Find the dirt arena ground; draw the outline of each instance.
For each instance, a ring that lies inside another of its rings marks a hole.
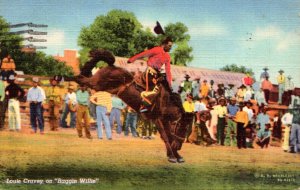
[[[172,164],[167,161],[164,144],[157,135],[151,140],[113,135],[113,140],[97,140],[95,131],[92,132],[93,140],[77,137],[75,129],[62,129],[57,132],[47,132],[43,135],[30,133],[29,129],[24,129],[20,132],[0,131],[0,138],[1,143],[0,152],[0,190],[5,189],[281,189],[289,189],[293,190],[300,189],[300,154],[284,153],[280,147],[270,147],[266,149],[238,149],[234,147],[222,147],[218,146],[206,147],[185,143],[180,153],[185,158],[186,162],[182,164]]]

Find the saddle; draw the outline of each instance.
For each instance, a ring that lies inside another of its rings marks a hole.
[[[144,91],[147,89],[147,73],[145,72],[141,73],[143,74],[137,75],[135,76],[134,79],[135,84],[139,87],[143,89],[141,90]],[[148,90],[152,90],[153,89],[155,85],[152,81],[153,77],[154,79],[155,77],[151,75],[150,75],[148,79]],[[158,72],[158,77],[155,78],[159,78],[159,74]]]

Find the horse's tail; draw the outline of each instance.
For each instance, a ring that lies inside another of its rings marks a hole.
[[[90,51],[90,55],[91,59],[87,62],[85,64],[80,70],[80,75],[86,77],[90,77],[92,74],[92,70],[96,65],[99,61],[103,61],[107,63],[109,66],[113,66],[115,61],[115,58],[113,54],[109,51],[102,49],[98,49]]]

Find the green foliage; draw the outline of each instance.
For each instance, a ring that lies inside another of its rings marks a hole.
[[[1,61],[4,57],[6,57],[8,53],[12,54],[15,53],[19,53],[21,44],[21,40],[22,38],[18,35],[9,34],[10,31],[9,26],[9,25],[1,15],[0,17],[0,57]]]
[[[73,75],[72,67],[66,66],[64,62],[60,62],[56,60],[51,56],[46,56],[46,54],[42,52],[32,53],[27,53],[21,52],[22,39],[20,35],[15,35],[9,34],[10,30],[7,23],[4,18],[0,16],[0,51],[1,49],[0,55],[1,61],[8,54],[10,54],[14,60],[16,65],[16,70],[20,70],[27,74],[47,76],[60,75],[69,76]]]
[[[168,36],[172,38],[174,42],[178,42],[189,41],[190,39],[190,35],[185,33],[189,32],[188,31],[188,28],[184,24],[180,22],[176,22],[175,24],[171,23],[167,25],[164,29],[166,34],[166,36]]]
[[[101,15],[96,18],[93,24],[92,23],[89,27],[85,27],[81,30],[78,41],[79,45],[84,48],[88,48],[92,49],[101,48],[106,49],[112,51],[115,55],[128,57],[136,53],[134,42],[135,37],[138,31],[141,30],[141,25],[136,18],[134,14],[126,11],[116,10],[112,10],[105,16]]]
[[[146,49],[150,49],[160,44],[160,39],[154,35],[151,31],[152,30],[148,28],[144,31],[145,30],[140,30],[138,31],[134,40],[134,43],[135,53],[138,53],[144,51]]]
[[[183,42],[176,43],[177,47],[173,52],[171,55],[173,60],[173,64],[176,65],[180,65],[187,66],[187,62],[188,62],[192,61],[193,57],[191,54],[191,53],[193,49],[188,45],[187,41],[183,41]]]
[[[230,64],[232,65],[227,65],[221,68],[220,70],[223,71],[227,71],[241,73],[250,74],[252,77],[254,74],[255,73],[251,70],[253,69],[247,68],[244,66],[238,66],[235,64]]]
[[[24,53],[18,54],[13,57],[15,61],[17,68],[17,70],[21,70],[25,72],[24,73],[28,74],[44,76],[64,75],[65,76],[73,76],[73,71],[71,67],[67,66],[66,66],[64,62],[60,62],[56,60],[51,56],[47,56],[44,52],[38,52],[33,54]]]
[[[189,39],[190,41],[190,35],[186,33],[188,32],[188,28],[182,23],[180,22],[174,23],[176,24],[171,23],[166,26],[164,30],[165,30],[166,36],[167,36],[171,37],[174,43],[175,49],[171,52],[172,61],[173,59],[172,64],[177,65],[187,66],[189,61],[190,63],[193,59],[193,57],[191,54],[193,49],[188,44]]]

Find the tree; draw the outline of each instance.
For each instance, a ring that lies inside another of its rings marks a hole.
[[[9,52],[11,54],[16,53],[20,53],[20,49],[22,38],[18,35],[11,34],[9,33],[10,31],[9,25],[6,21],[1,15],[0,17],[0,57],[1,61],[4,57],[6,57]]]
[[[187,66],[189,61],[190,63],[193,59],[193,57],[191,54],[193,49],[188,44],[189,39],[190,41],[190,35],[186,33],[188,32],[188,28],[182,23],[178,22],[174,24],[169,24],[165,27],[165,31],[166,35],[167,36],[171,37],[174,42],[176,48],[172,51],[171,56],[173,61],[172,64],[176,65],[180,65]]]
[[[11,55],[15,62],[16,66],[16,70],[21,70],[26,74],[39,75],[48,76],[61,75],[68,76],[72,76],[73,74],[72,68],[68,66],[63,62],[56,61],[52,56],[46,56],[46,54],[42,52],[30,53],[21,52],[22,38],[20,35],[9,34],[10,30],[9,25],[4,18],[0,16],[0,51],[1,49],[0,56],[1,60],[9,54]]]
[[[66,65],[64,62],[60,62],[56,60],[51,56],[47,56],[45,53],[41,52],[37,52],[33,54],[32,53],[28,54],[29,53],[22,53],[18,55],[14,55],[14,59],[17,67],[17,70],[22,70],[24,73],[29,74],[43,76],[51,76],[58,75],[69,76],[73,76],[74,74],[72,68]]]
[[[90,26],[82,28],[79,37],[78,41],[79,45],[84,48],[88,48],[92,49],[101,48],[106,49],[112,51],[115,55],[128,57],[133,55],[136,51],[134,42],[137,32],[141,30],[142,25],[139,23],[134,14],[126,11],[118,10],[112,10],[105,16],[102,15],[97,17],[94,22]]]
[[[183,23],[179,22],[177,22],[174,24],[170,23],[164,28],[166,35],[172,38],[174,42],[178,42],[189,41],[190,39],[190,35],[185,33],[189,32],[188,31],[188,29]]]
[[[192,61],[193,57],[190,55],[192,51],[192,47],[190,47],[186,41],[176,43],[177,47],[173,52],[171,55],[173,59],[173,62],[171,62],[175,65],[180,65],[187,66],[187,63],[191,61]]]
[[[135,54],[143,51],[146,49],[150,49],[158,45],[160,41],[160,38],[159,38],[152,33],[150,28],[146,28],[146,30],[139,30],[136,34],[134,41]]]
[[[254,72],[251,70],[253,69],[247,68],[244,66],[238,66],[235,64],[230,64],[232,65],[227,65],[221,68],[220,70],[222,71],[226,71],[235,72],[249,74],[252,76],[254,75]]]

